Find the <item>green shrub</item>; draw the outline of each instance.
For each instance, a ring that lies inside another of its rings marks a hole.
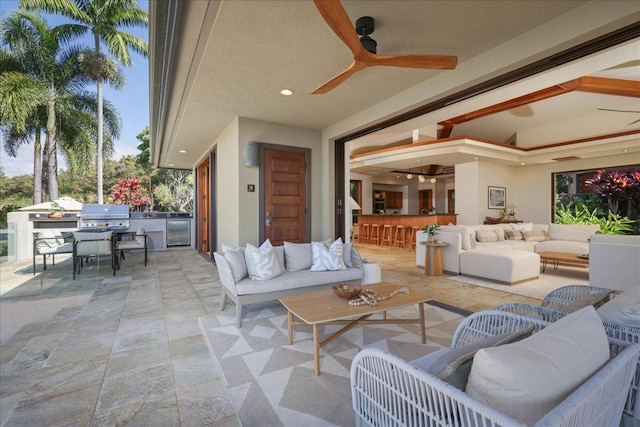
[[[590,211],[586,204],[579,206],[566,205],[559,204],[556,211],[555,223],[562,224],[576,224],[599,225],[601,234],[632,234],[635,230],[636,221],[632,220],[627,217],[622,217],[610,211],[606,214],[606,217],[600,216],[597,208]]]

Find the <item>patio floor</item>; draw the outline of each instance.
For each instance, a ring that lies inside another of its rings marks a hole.
[[[112,275],[108,260],[86,266],[75,281],[71,280],[71,260],[63,258],[43,272],[40,262],[36,276],[32,275],[31,260],[3,265],[0,271],[0,426],[110,425],[235,426],[240,424],[216,364],[210,355],[199,328],[197,318],[219,312],[220,285],[215,267],[189,248],[150,252],[148,266],[144,268],[143,253],[130,252],[116,276]],[[382,263],[382,280],[398,283],[417,283],[429,289],[435,300],[474,311],[487,309],[506,302],[527,302],[539,304],[539,300],[426,276],[415,265],[415,252],[359,245],[362,256]],[[236,310],[230,302],[225,310]]]

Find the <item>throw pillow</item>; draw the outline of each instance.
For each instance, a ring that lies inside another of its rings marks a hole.
[[[349,243],[345,243],[343,247],[343,256],[345,265],[347,268],[351,268],[355,266],[353,266],[352,257],[352,245],[353,245],[350,241]]]
[[[145,236],[146,232],[144,228],[141,227],[136,231],[135,240],[138,244],[143,245],[145,244],[145,239],[144,234]]]
[[[245,258],[245,248],[234,248],[228,245],[222,244],[222,252],[224,257],[229,264],[232,274],[233,278],[236,283],[244,278],[248,276],[247,266]]]
[[[495,242],[504,240],[504,234],[503,230],[476,230],[476,238],[478,242]]]
[[[514,230],[505,230],[505,236],[507,240],[522,240],[524,239],[522,231]]]
[[[328,249],[323,242],[312,242],[312,254],[313,262],[310,271],[326,271],[345,270],[346,268],[344,261],[344,247],[341,238],[336,239]]]
[[[443,348],[422,358],[410,362],[411,365],[429,373],[463,391],[465,390],[469,374],[472,366],[473,358],[477,351],[482,348],[495,347],[505,344],[515,342],[530,336],[533,332],[536,326],[531,326],[524,330],[511,333],[506,333],[494,336],[475,342],[455,348]]]
[[[541,242],[547,240],[546,233],[542,230],[532,230],[530,231],[522,231],[522,235],[523,235],[525,241]]]
[[[533,425],[548,412],[562,401],[607,362],[610,356],[608,341],[602,322],[593,307],[590,306],[568,315],[522,341],[495,348],[480,349],[475,355],[465,392],[477,400],[528,425]]]
[[[286,271],[297,271],[310,269],[312,265],[312,247],[311,243],[295,243],[284,241],[285,261]]]
[[[36,239],[43,239],[37,241],[36,246],[39,254],[40,253],[46,252],[50,249],[55,249],[58,245],[56,236],[54,232],[50,230],[46,230],[38,233]]]
[[[268,239],[258,248],[248,242],[245,251],[246,264],[248,273],[251,280],[268,280],[276,277],[283,273],[283,269],[274,249]]]

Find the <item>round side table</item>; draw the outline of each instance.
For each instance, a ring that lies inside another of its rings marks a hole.
[[[443,274],[441,248],[448,244],[443,242],[438,242],[432,243],[424,241],[419,243],[426,247],[425,256],[424,274],[432,276],[440,276]]]
[[[362,284],[372,284],[381,282],[381,268],[379,263],[373,262],[363,262],[362,265],[363,271]]]

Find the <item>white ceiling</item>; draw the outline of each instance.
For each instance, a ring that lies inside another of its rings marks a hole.
[[[325,95],[310,95],[312,90],[344,69],[352,60],[351,53],[326,24],[311,1],[202,1],[182,2],[182,19],[177,37],[173,42],[176,52],[176,65],[165,103],[164,127],[155,144],[157,162],[162,167],[192,168],[234,117],[239,116],[302,127],[325,130],[412,89],[423,90],[425,82],[446,80],[451,87],[474,83],[464,80],[464,74],[477,67],[481,58],[496,56],[495,49],[532,35],[545,26],[565,22],[572,14],[585,15],[585,8],[592,8],[594,14],[611,6],[601,1],[445,1],[342,1],[352,21],[367,14],[376,18],[376,31],[370,36],[378,42],[378,54],[411,53],[455,54],[459,61],[458,69],[451,71],[416,70],[391,67],[372,67],[356,73],[344,83]],[[588,135],[640,128],[640,123],[629,126],[640,114],[597,111],[602,108],[640,111],[640,99],[574,92],[455,126],[451,136],[470,135],[503,142],[518,133],[519,146],[537,146]],[[473,102],[436,115],[413,120],[352,142],[351,148],[373,147],[411,138],[411,130],[431,127],[439,121],[475,110]],[[640,49],[635,49],[636,54],[618,58],[622,67],[603,73],[609,77],[640,80]],[[640,16],[638,2],[619,1],[615,6],[636,12],[598,29],[599,35],[631,23]],[[540,45],[547,43],[554,52],[585,40],[566,40],[547,42],[543,33],[535,39]],[[432,152],[425,164],[445,164],[461,160],[444,154],[436,158]],[[283,88],[292,89],[296,94],[287,98],[278,93]],[[414,105],[398,102],[396,111],[406,110]],[[505,72],[521,64],[515,63],[501,65]],[[152,50],[151,60],[162,55]],[[558,36],[571,29],[558,28]],[[393,168],[400,164],[382,165]]]

